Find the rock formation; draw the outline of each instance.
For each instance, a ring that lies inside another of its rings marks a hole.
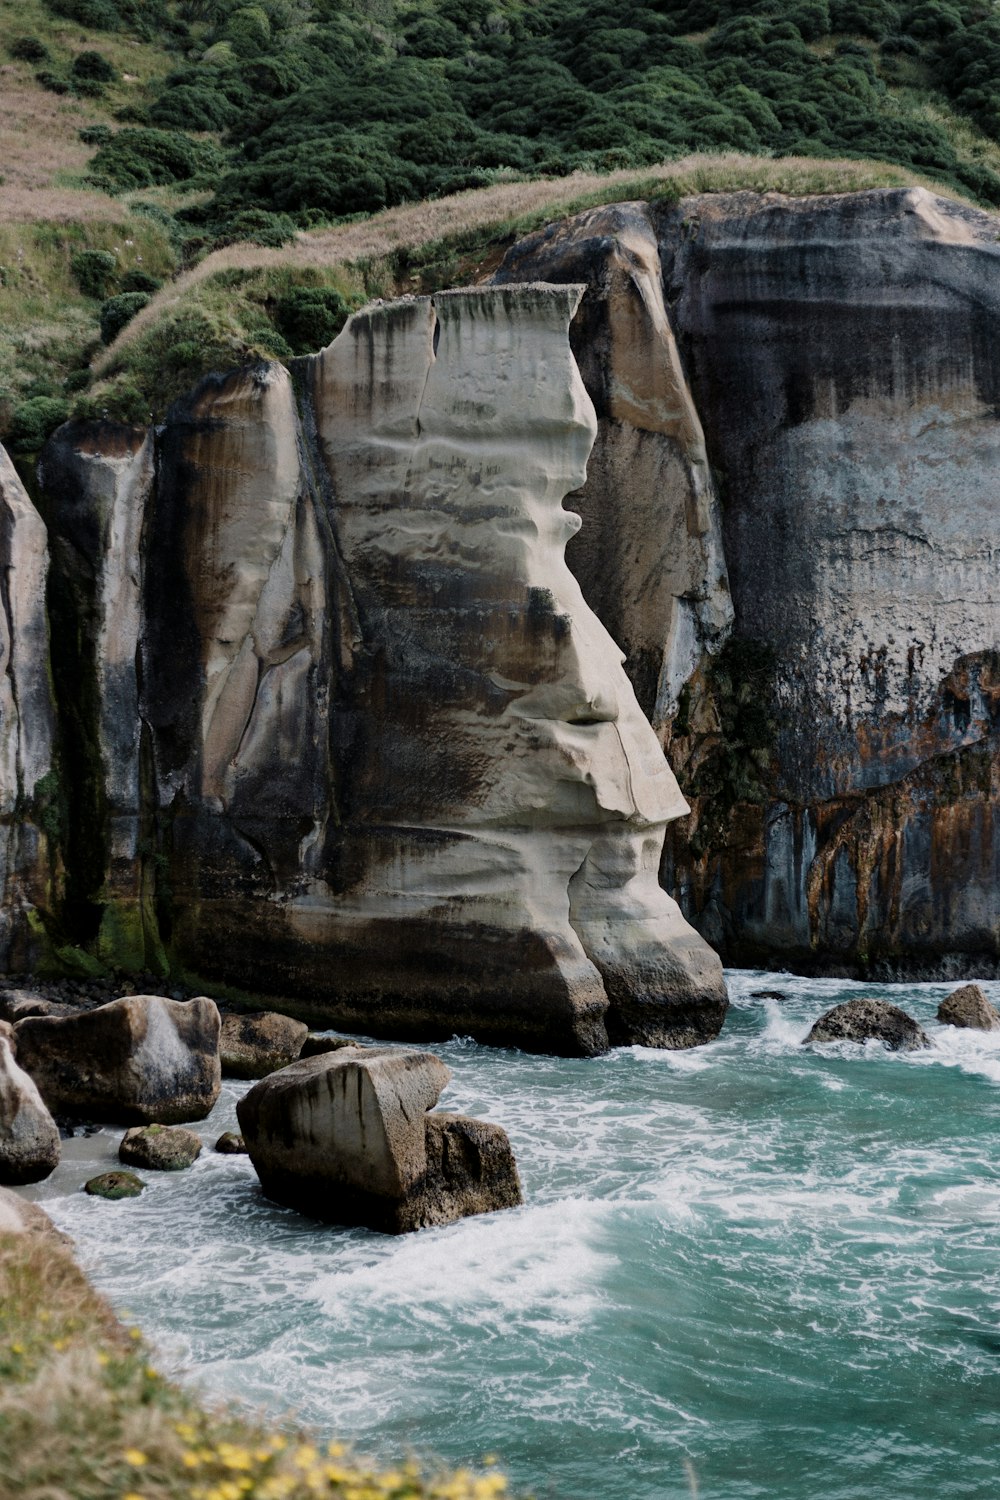
[[[153,1125],[135,1126],[126,1131],[119,1145],[118,1158],[125,1166],[170,1171],[183,1170],[191,1166],[201,1153],[202,1145],[200,1138],[193,1132],[178,1126]]]
[[[176,1123],[204,1119],[215,1103],[222,1085],[219,1058],[219,1012],[213,1001],[203,998],[183,1003],[155,996],[130,996],[74,1016],[29,1018],[16,1025],[19,1063],[32,1078],[53,1114],[124,1124]]]
[[[937,1020],[942,1023],[958,1027],[989,1031],[1000,1030],[1000,1012],[989,1000],[982,988],[974,983],[959,988],[942,1001],[937,1011]]]
[[[259,1079],[297,1059],[308,1036],[308,1026],[294,1018],[273,1012],[244,1013],[223,1016],[220,1034],[220,1058],[223,1076],[244,1079]]]
[[[447,1067],[431,1054],[394,1048],[344,1048],[332,1054],[301,1060],[259,1082],[237,1105],[238,1118],[251,1160],[267,1196],[319,1219],[342,1224],[363,1224],[386,1232],[399,1233],[519,1204],[522,1193],[506,1133],[498,1126],[453,1115],[428,1115],[451,1075]]]
[[[818,1019],[805,1039],[805,1043],[829,1043],[839,1041],[858,1043],[874,1040],[882,1042],[890,1051],[908,1051],[931,1047],[931,1042],[921,1026],[903,1010],[887,1002],[867,998],[848,1001],[834,1007]]]
[[[58,1164],[60,1157],[59,1132],[32,1079],[16,1061],[14,1049],[4,1036],[0,1036],[0,1182],[10,1185],[20,1185],[39,1181],[49,1176]]]

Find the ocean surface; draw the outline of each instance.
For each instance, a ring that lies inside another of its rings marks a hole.
[[[275,1414],[287,1412],[383,1461],[413,1453],[469,1463],[497,1453],[516,1486],[550,1500],[996,1500],[1000,1484],[1000,1036],[939,1027],[936,1005],[956,985],[872,985],[740,971],[728,974],[733,1005],[719,1041],[688,1053],[623,1048],[597,1060],[548,1059],[456,1041],[434,1048],[454,1072],[442,1106],[504,1124],[519,1158],[525,1207],[399,1238],[314,1224],[261,1198],[249,1160],[205,1152],[190,1172],[149,1174],[142,1198],[113,1205],[81,1194],[82,1181],[114,1163],[120,1128],[66,1142],[60,1169],[31,1193],[75,1239],[81,1260],[118,1309],[140,1324],[159,1352],[160,1365],[221,1398],[240,1397]],[[923,1022],[935,1044],[930,1052],[892,1056],[880,1046],[801,1047],[810,1023],[829,1006],[857,994],[889,997]],[[235,1123],[235,1102],[250,1085],[227,1083],[213,1116],[196,1128],[208,1146]],[[984,988],[1000,1004],[1000,983]]]

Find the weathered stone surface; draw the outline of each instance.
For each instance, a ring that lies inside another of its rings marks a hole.
[[[69,1238],[58,1231],[49,1216],[35,1203],[25,1200],[8,1188],[0,1187],[0,1235],[39,1235],[67,1243]]]
[[[63,1016],[76,1013],[74,1007],[62,1002],[49,1000],[34,994],[17,990],[0,991],[0,1016],[12,1024],[24,1019],[37,1016]]]
[[[156,996],[130,996],[69,1018],[32,1018],[17,1023],[18,1059],[35,1080],[52,1113],[128,1124],[177,1123],[205,1118],[215,1103],[222,1083],[218,1052],[219,1014],[213,1001],[203,998],[183,1003]]]
[[[0,1036],[0,1184],[19,1185],[40,1181],[49,1176],[58,1164],[60,1157],[60,1141],[58,1129],[35,1084],[25,1070],[17,1064],[13,1050],[5,1037]]]
[[[805,1043],[824,1043],[843,1041],[862,1043],[869,1040],[878,1040],[894,1051],[906,1051],[931,1047],[931,1042],[919,1024],[903,1010],[887,1002],[873,999],[858,999],[843,1003],[833,1008],[818,1019],[805,1039]]]
[[[201,1153],[202,1145],[200,1138],[193,1132],[180,1127],[155,1125],[133,1127],[126,1132],[119,1146],[118,1155],[123,1165],[158,1170],[182,1170],[190,1167]]]
[[[230,1014],[222,1018],[220,1037],[220,1057],[223,1075],[241,1079],[257,1079],[287,1065],[298,1058],[308,1034],[307,1024],[275,1012],[257,1012],[246,1014]]]
[[[981,987],[975,984],[968,984],[959,988],[941,1002],[937,1014],[937,1021],[954,1026],[988,1031],[1000,1029],[1000,1012],[990,1001]]]
[[[46,597],[48,554],[46,528],[30,500],[6,451],[0,446],[0,968],[28,967],[38,957],[37,907],[46,905],[53,895],[46,818],[55,795],[52,761],[54,717],[49,672],[49,643]]]
[[[290,378],[277,366],[204,383],[162,433],[147,543],[158,559],[145,591],[143,719],[150,727],[162,818],[169,818],[174,950],[201,975],[308,1001],[317,1022],[358,1030],[424,1037],[460,1033],[547,1050],[589,1053],[629,1038],[674,1047],[715,1035],[727,1005],[720,963],[657,884],[664,825],[687,808],[621,666],[621,653],[586,605],[564,558],[565,541],[580,525],[561,500],[583,480],[596,422],[566,339],[579,288],[515,286],[389,304],[355,316],[326,352],[300,366],[301,413]]]
[[[267,1196],[330,1223],[360,1224],[395,1233],[521,1202],[517,1174],[506,1135],[499,1127],[448,1115],[427,1116],[451,1074],[444,1064],[430,1054],[394,1048],[346,1049],[300,1061],[258,1083],[236,1107],[251,1159]]]
[[[621,203],[594,209],[526,237],[508,252],[493,282],[583,283],[587,289],[570,328],[571,345],[599,422],[583,485],[571,495],[584,526],[567,544],[566,559],[587,601],[625,653],[625,667],[643,710],[659,735],[668,737],[682,691],[731,626],[733,615],[722,543],[721,518],[702,431],[665,306],[657,231],[646,203]]]
[[[365,1044],[353,1042],[349,1038],[314,1034],[310,1033],[303,1043],[299,1053],[300,1058],[305,1058],[327,1054],[348,1046],[364,1049]]]
[[[16,1057],[16,1037],[14,1026],[5,1019],[0,1022],[0,1039],[6,1041],[9,1047],[12,1056]]]
[[[90,1195],[113,1201],[137,1197],[144,1191],[145,1183],[135,1174],[128,1171],[116,1170],[96,1176],[85,1183],[83,1191]]]
[[[221,1154],[247,1154],[247,1148],[242,1134],[230,1132],[225,1132],[215,1141],[214,1150]]]

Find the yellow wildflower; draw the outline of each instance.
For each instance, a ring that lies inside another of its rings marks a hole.
[[[14,1342],[10,1346],[12,1353],[19,1355],[24,1353],[24,1345],[18,1342]]]
[[[189,1450],[185,1450],[182,1455],[182,1462],[185,1467],[192,1468],[198,1467],[202,1461],[200,1455],[196,1452]]]
[[[293,1456],[293,1462],[301,1471],[314,1467],[318,1459],[318,1454],[315,1448],[309,1444],[302,1444],[296,1450]]]
[[[136,1341],[140,1340],[142,1337],[141,1330],[137,1327],[133,1327],[128,1330],[129,1337]]]
[[[342,1457],[345,1451],[345,1444],[337,1442],[330,1442],[327,1447],[327,1455],[334,1458]]]
[[[132,1466],[137,1467],[143,1467],[148,1461],[148,1457],[143,1451],[136,1448],[130,1448],[125,1450],[123,1455],[126,1462]]]

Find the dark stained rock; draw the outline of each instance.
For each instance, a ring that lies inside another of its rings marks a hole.
[[[989,1000],[982,988],[975,984],[968,984],[959,988],[941,1002],[937,1014],[937,1021],[954,1026],[989,1031],[1000,1029],[1000,1012]]]
[[[894,1051],[907,1051],[930,1047],[931,1043],[921,1026],[903,1010],[889,1003],[874,999],[856,999],[841,1004],[833,1008],[818,1019],[805,1039],[805,1043],[826,1043],[840,1041],[863,1043],[869,1040],[878,1040]]]
[[[128,1171],[114,1170],[94,1177],[86,1182],[83,1190],[88,1194],[113,1201],[138,1197],[144,1190],[145,1184],[137,1175]]]
[[[16,1025],[19,1062],[33,1077],[52,1113],[127,1124],[178,1123],[205,1118],[218,1098],[221,1082],[218,1048],[219,1014],[214,1002],[204,998],[182,1003],[156,996],[130,996],[68,1018],[30,1018]]]
[[[308,1025],[284,1014],[268,1011],[252,1013],[227,1014],[222,1018],[219,1049],[223,1076],[241,1079],[258,1079],[297,1060],[308,1034]]]
[[[74,1006],[63,1002],[50,1000],[34,993],[15,989],[0,992],[0,1015],[6,1021],[13,1024],[30,1017],[53,1016],[64,1016],[76,1013]]]
[[[118,1155],[123,1165],[158,1170],[182,1170],[190,1167],[200,1154],[203,1144],[194,1132],[179,1127],[154,1125],[133,1127],[126,1132],[119,1146]]]
[[[322,1035],[310,1033],[303,1043],[298,1057],[305,1058],[322,1055],[348,1047],[364,1049],[364,1044],[355,1042],[345,1037]]]
[[[15,1186],[36,1182],[48,1177],[58,1164],[60,1157],[59,1131],[33,1080],[18,1064],[8,1040],[0,1036],[0,1183]]]
[[[426,1225],[447,1223],[465,1215],[513,1206],[521,1201],[516,1168],[505,1132],[499,1127],[453,1115],[427,1115],[451,1074],[432,1054],[393,1048],[344,1049],[298,1062],[258,1083],[237,1107],[241,1127],[264,1192],[274,1200],[327,1222],[362,1225],[396,1234]]]
[[[225,1132],[215,1142],[214,1149],[217,1153],[230,1155],[247,1154],[247,1147],[242,1135],[231,1132]]]

